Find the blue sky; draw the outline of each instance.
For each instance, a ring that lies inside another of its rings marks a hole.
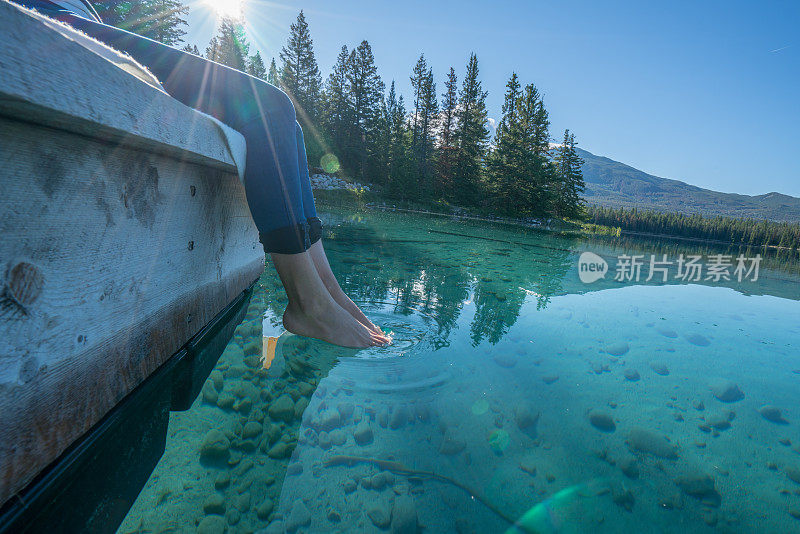
[[[524,83],[534,82],[543,94],[550,113],[554,138],[570,127],[582,148],[627,163],[646,172],[721,191],[754,194],[776,191],[800,197],[800,2],[623,2],[577,1],[565,2],[511,1],[328,1],[316,0],[276,2],[245,0],[244,14],[249,36],[266,60],[278,54],[301,7],[306,13],[322,74],[326,77],[342,44],[352,47],[365,38],[371,43],[379,72],[387,84],[394,78],[408,101],[410,70],[422,51],[434,69],[440,94],[448,67],[454,66],[461,79],[470,51],[478,55],[484,89],[489,91],[488,106],[491,118],[499,118],[505,83],[514,70]],[[191,2],[189,41],[204,49],[214,30],[215,18],[207,0]]]

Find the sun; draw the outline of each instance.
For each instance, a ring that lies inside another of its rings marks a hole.
[[[243,0],[205,0],[208,5],[213,9],[220,18],[239,18],[242,16]]]

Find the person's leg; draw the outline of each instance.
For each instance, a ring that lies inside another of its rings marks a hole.
[[[300,171],[300,182],[304,215],[310,226],[311,246],[309,250],[315,267],[326,288],[335,301],[358,321],[377,334],[384,335],[382,330],[371,322],[355,303],[344,293],[331,269],[321,241],[321,233],[322,227],[321,222],[317,215],[313,193],[308,172],[308,166],[303,132],[299,122],[296,126],[298,151],[298,163]]]
[[[388,342],[388,338],[372,333],[332,299],[315,268],[308,249],[311,245],[310,227],[303,213],[302,194],[294,109],[288,97],[277,88],[243,73],[122,30],[69,15],[58,18],[115,48],[127,53],[150,69],[160,80],[165,90],[179,101],[215,117],[242,133],[248,145],[245,187],[249,206],[266,252],[271,253],[274,265],[287,291],[289,302],[284,318],[287,330],[349,347],[364,347]]]

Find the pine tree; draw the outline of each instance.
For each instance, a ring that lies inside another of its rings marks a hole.
[[[455,135],[456,117],[458,98],[457,76],[453,67],[451,66],[445,86],[445,91],[442,95],[442,111],[440,123],[438,153],[438,167],[434,185],[434,192],[435,198],[452,197],[453,187],[453,169],[455,161],[456,141]]]
[[[349,100],[352,116],[353,131],[350,138],[355,141],[352,146],[357,152],[349,157],[361,180],[365,180],[369,172],[368,163],[373,155],[375,145],[373,135],[377,129],[380,116],[380,107],[384,90],[384,85],[377,72],[370,44],[365,40],[350,54],[348,78]]]
[[[297,111],[298,117],[306,119],[300,124],[313,124],[317,116],[317,107],[319,100],[321,84],[321,78],[313,48],[313,41],[303,11],[299,12],[296,22],[290,26],[290,35],[286,45],[281,50],[280,57],[282,62],[281,79],[281,86],[291,98]]]
[[[186,32],[184,28],[187,24],[186,17],[190,9],[178,0],[130,0],[123,2],[112,0],[102,0],[92,3],[104,23],[138,34],[163,43],[170,46],[175,46],[181,43]]]
[[[350,55],[347,47],[343,46],[338,56],[335,64],[326,82],[323,93],[323,105],[322,122],[330,140],[334,154],[340,162],[347,162],[347,156],[350,150],[350,135],[352,131],[352,116],[349,97]]]
[[[532,84],[528,84],[521,92],[517,106],[525,156],[521,171],[526,183],[525,190],[526,195],[522,202],[525,207],[525,212],[537,216],[543,216],[549,213],[554,192],[553,185],[557,180],[554,168],[550,161],[549,142],[549,117],[537,88]]]
[[[423,53],[418,60],[410,79],[414,93],[415,103],[412,118],[412,140],[411,145],[418,178],[412,192],[415,196],[424,198],[429,196],[433,186],[433,167],[432,163],[434,136],[434,131],[438,110],[438,103],[435,83],[432,70],[428,67]]]
[[[487,149],[489,134],[487,127],[487,114],[485,103],[487,93],[483,91],[481,83],[478,78],[479,74],[477,56],[473,53],[470,57],[465,78],[459,96],[459,105],[456,112],[457,125],[455,131],[457,146],[455,161],[454,184],[456,192],[456,198],[459,202],[469,205],[476,205],[481,195],[480,189],[483,170],[483,164]]]
[[[407,142],[408,134],[406,122],[406,111],[403,96],[396,93],[395,82],[392,81],[386,101],[386,136],[388,147],[387,182],[390,195],[403,197],[409,186],[410,179]]]
[[[527,177],[526,173],[528,166],[525,160],[532,156],[525,151],[526,142],[518,111],[521,89],[517,74],[513,73],[507,84],[502,111],[503,115],[496,131],[494,148],[487,161],[489,183],[487,185],[494,207],[504,213],[511,215],[522,215],[524,203],[527,197],[525,193]]]
[[[249,52],[249,44],[247,41],[243,27],[240,23],[232,19],[226,18],[221,21],[217,35],[212,38],[206,50],[206,58],[216,62],[241,71],[246,71]]]
[[[188,53],[198,56],[202,57],[199,49],[196,44],[194,45],[190,44],[186,44],[181,50]]]
[[[575,149],[577,144],[574,135],[567,129],[564,134],[562,144],[555,149],[554,162],[558,176],[557,189],[553,210],[557,217],[580,218],[583,211],[583,206],[580,194],[584,191],[585,185],[581,169],[584,162]]]
[[[269,70],[266,78],[267,82],[279,88],[280,84],[280,78],[276,64],[274,56],[271,60]]]
[[[247,61],[247,73],[257,78],[262,79],[266,79],[267,71],[261,56],[258,50],[254,55],[250,56]]]

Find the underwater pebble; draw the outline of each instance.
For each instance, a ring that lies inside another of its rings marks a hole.
[[[354,440],[358,445],[363,446],[370,444],[373,440],[373,432],[369,425],[366,421],[362,421],[356,426],[353,434]]]
[[[612,417],[608,414],[604,412],[596,410],[592,410],[588,416],[590,424],[597,429],[604,432],[614,432],[616,429],[616,425]]]
[[[694,345],[704,347],[710,345],[710,341],[705,337],[699,334],[693,333],[685,336],[686,340],[690,343]]]
[[[721,497],[716,489],[714,480],[710,475],[700,472],[696,472],[675,478],[676,485],[686,494],[701,501],[708,506],[719,507],[721,501]]]
[[[275,459],[279,459],[283,458],[287,455],[288,449],[287,444],[281,441],[277,443],[268,450],[267,455],[271,458]]]
[[[664,362],[654,361],[649,364],[651,369],[658,375],[665,376],[669,375],[669,370],[667,366]]]
[[[230,441],[220,430],[212,429],[205,436],[200,449],[200,456],[201,460],[212,461],[226,461],[229,455]]]
[[[246,423],[243,429],[242,433],[242,437],[246,439],[258,437],[263,431],[263,427],[259,422],[251,421]]]
[[[663,336],[670,338],[677,338],[678,336],[677,332],[671,329],[661,327],[657,327],[656,331]]]
[[[722,410],[724,411],[709,415],[706,419],[706,423],[711,427],[718,430],[725,430],[731,427],[731,422],[735,417],[735,412],[728,410]]]
[[[517,363],[517,357],[511,354],[507,353],[496,354],[493,358],[494,362],[499,366],[505,368],[510,368],[514,367]]]
[[[781,445],[789,447],[790,445],[791,447],[791,440],[788,438],[784,438],[779,438],[778,441]]]
[[[519,464],[519,468],[530,475],[535,477],[537,472],[535,458],[531,457],[525,457],[520,460]]]
[[[702,412],[705,408],[703,401],[699,400],[695,400],[694,402],[693,400],[693,407],[697,410]]]
[[[212,382],[206,381],[203,386],[202,391],[202,395],[203,401],[209,404],[216,405],[218,400],[219,395]]]
[[[347,422],[353,414],[354,410],[354,405],[351,403],[339,403],[337,406],[337,410],[339,413],[342,422]]]
[[[392,534],[417,534],[419,528],[417,511],[413,500],[407,496],[399,496],[394,503],[391,514],[391,530]]]
[[[226,520],[229,525],[235,525],[239,523],[241,519],[241,512],[236,509],[231,509],[225,514]]]
[[[330,436],[327,432],[324,431],[319,433],[318,440],[318,444],[321,449],[326,450],[331,449],[332,443]]]
[[[637,381],[640,379],[640,375],[638,371],[635,369],[625,369],[624,373],[623,374],[626,380],[631,381]]]
[[[550,385],[554,383],[559,380],[559,375],[553,374],[551,375],[546,375],[542,376],[542,380],[546,385]]]
[[[448,430],[445,434],[439,449],[440,454],[449,455],[454,455],[463,451],[466,447],[466,442],[456,436],[450,431]]]
[[[312,517],[308,508],[302,500],[297,500],[292,507],[290,512],[285,522],[285,528],[287,532],[293,533],[302,527],[308,526],[311,522]]]
[[[206,498],[203,503],[203,509],[204,513],[209,514],[213,514],[224,515],[225,511],[225,500],[223,496],[217,493],[213,493]]]
[[[224,392],[218,395],[217,406],[222,409],[227,410],[232,409],[234,404],[236,401],[236,397]]]
[[[218,370],[213,370],[210,374],[208,379],[212,382],[215,388],[219,392],[223,391],[224,384],[224,377],[222,372]]]
[[[302,397],[295,403],[294,410],[294,418],[297,420],[301,420],[303,414],[305,410],[308,406],[309,402],[308,398]]]
[[[357,489],[357,484],[354,479],[349,479],[345,481],[343,485],[343,489],[346,494],[349,494],[353,492]]]
[[[399,406],[394,409],[389,419],[389,428],[396,430],[401,428],[405,425],[408,420],[408,412],[404,406]]]
[[[371,477],[370,482],[370,486],[372,489],[380,491],[386,487],[388,482],[388,479],[385,473],[377,473]]]
[[[514,418],[518,428],[532,439],[536,439],[537,435],[537,427],[540,414],[538,411],[535,415],[525,407],[517,407],[514,411]]]
[[[294,418],[294,403],[292,399],[289,395],[285,393],[269,405],[268,412],[270,418],[276,421],[282,421],[290,424]]]
[[[800,467],[796,466],[786,466],[785,470],[787,477],[792,481],[800,485]]]
[[[222,534],[225,532],[227,525],[225,519],[217,515],[209,515],[200,522],[197,528],[197,534]]]
[[[614,356],[621,356],[625,354],[629,351],[629,346],[627,342],[619,342],[611,345],[605,348],[605,352]]]
[[[229,472],[222,472],[215,478],[214,485],[215,489],[223,489],[229,486],[231,478]]]
[[[341,516],[339,512],[332,508],[329,508],[326,513],[326,517],[329,522],[337,523],[341,521]]]
[[[736,383],[725,379],[719,379],[714,381],[710,384],[710,388],[713,395],[720,401],[729,403],[738,401],[744,398],[744,394]]]
[[[669,459],[678,459],[677,447],[668,441],[665,437],[643,428],[639,427],[634,427],[630,432],[626,441],[627,445],[632,451],[647,453],[660,458]]]
[[[800,507],[792,506],[791,505],[788,512],[791,517],[797,520],[800,520]]]
[[[378,424],[383,428],[387,428],[388,424],[389,416],[387,407],[382,407],[380,411],[378,412],[377,417]]]
[[[760,407],[759,411],[760,415],[766,420],[776,424],[786,425],[789,422],[783,418],[781,409],[774,406],[768,405]]]
[[[340,428],[329,433],[330,440],[333,446],[340,446],[345,444],[347,440],[347,436]]]
[[[259,519],[263,520],[267,520],[272,512],[274,508],[274,504],[272,500],[267,496],[256,508],[256,514]]]
[[[625,458],[618,463],[618,466],[625,476],[631,479],[637,479],[639,476],[639,469],[635,459],[630,457]]]
[[[385,529],[389,527],[391,520],[390,512],[380,505],[372,505],[367,511],[367,515],[372,523],[377,527],[381,529]]]

